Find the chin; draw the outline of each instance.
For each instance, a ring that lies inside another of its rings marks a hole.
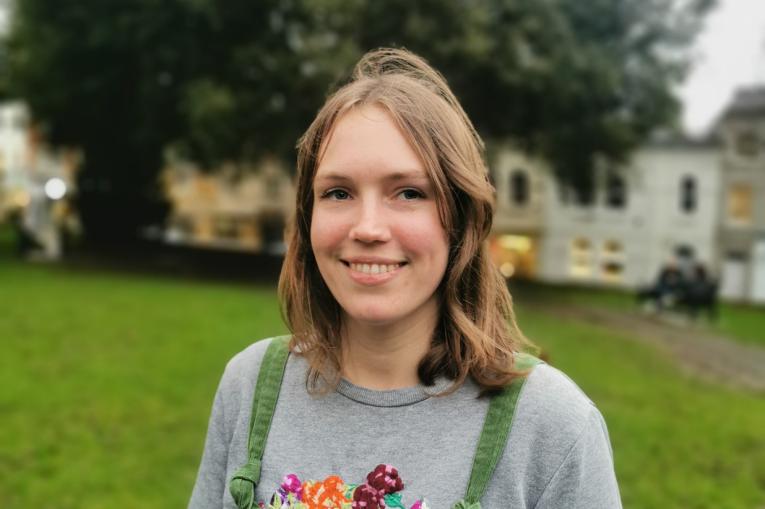
[[[393,312],[389,309],[381,309],[373,307],[362,309],[348,309],[347,314],[350,318],[356,321],[373,325],[385,325],[396,321],[401,318],[398,313]]]

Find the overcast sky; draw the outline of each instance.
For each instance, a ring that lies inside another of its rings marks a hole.
[[[684,103],[683,125],[690,134],[701,134],[715,119],[731,98],[736,87],[758,83],[765,84],[765,0],[718,0],[718,7],[708,15],[705,27],[697,40],[695,52],[697,56],[695,68],[679,91]]]

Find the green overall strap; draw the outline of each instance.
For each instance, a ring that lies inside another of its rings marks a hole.
[[[493,474],[495,468],[503,453],[511,427],[518,397],[525,381],[526,377],[516,379],[499,394],[492,398],[477,447],[465,498],[453,506],[453,509],[480,509],[480,501]],[[541,361],[528,354],[520,353],[515,355],[515,369],[523,371],[530,370]]]
[[[281,385],[282,379],[289,353],[288,336],[273,338],[268,346],[261,364],[254,393],[248,442],[248,462],[235,473],[230,482],[229,489],[238,509],[250,509],[256,506],[255,497],[255,490],[260,477],[262,459],[265,445]]]

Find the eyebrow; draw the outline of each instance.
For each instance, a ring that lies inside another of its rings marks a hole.
[[[427,174],[420,170],[402,170],[400,171],[396,171],[385,176],[383,180],[394,182],[404,180],[419,180],[428,181],[430,180]],[[319,181],[346,182],[354,179],[342,173],[334,172],[330,171],[329,173],[324,173],[316,176],[314,180]]]

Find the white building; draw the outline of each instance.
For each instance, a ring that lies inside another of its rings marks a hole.
[[[539,274],[539,261],[542,243],[546,230],[546,205],[549,199],[551,180],[544,162],[526,155],[519,151],[505,148],[498,151],[493,161],[491,174],[496,191],[497,211],[494,218],[493,229],[495,233],[490,240],[492,256],[502,272],[507,277],[515,276],[527,278],[536,278]]]
[[[661,266],[671,258],[693,260],[715,267],[716,219],[718,215],[719,151],[713,144],[684,142],[655,142],[636,152],[628,168],[600,172],[592,204],[581,204],[573,194],[562,190],[543,163],[510,153],[499,156],[493,166],[498,208],[492,244],[494,255],[507,274],[514,273],[550,282],[614,285],[633,288],[649,284],[654,280]],[[523,270],[514,271],[506,264],[525,259]]]
[[[720,223],[720,256],[722,267],[721,294],[727,299],[765,302],[765,87],[760,87],[740,90],[725,113],[718,127],[723,143]]]

